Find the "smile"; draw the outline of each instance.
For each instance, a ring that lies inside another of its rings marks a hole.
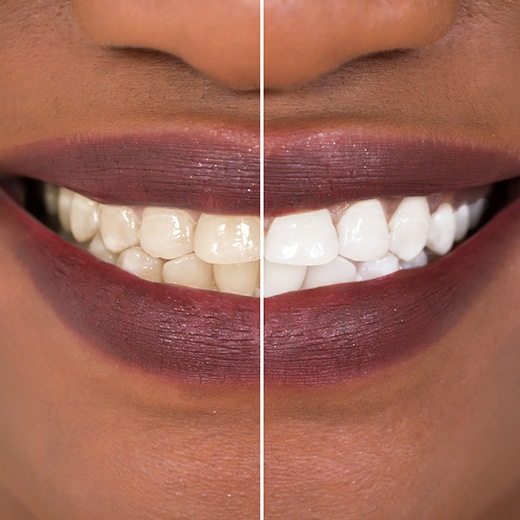
[[[267,383],[287,385],[330,384],[341,382],[417,353],[446,331],[496,268],[506,231],[518,225],[518,202],[504,182],[518,175],[518,159],[505,152],[455,144],[330,135],[308,139],[295,134],[267,141],[266,157],[265,279],[265,371]],[[257,382],[259,365],[258,308],[261,222],[258,217],[258,187],[254,138],[232,135],[224,146],[214,135],[197,137],[200,153],[220,155],[226,163],[206,168],[216,172],[211,191],[201,182],[185,183],[196,175],[186,164],[196,162],[192,134],[172,136],[106,138],[100,141],[79,140],[56,145],[38,144],[28,153],[16,153],[2,166],[5,176],[30,178],[29,205],[55,233],[38,223],[5,195],[2,212],[14,216],[13,238],[39,287],[63,319],[108,355],[137,368],[190,383]],[[229,151],[235,144],[240,151],[236,163],[229,162]],[[179,149],[185,154],[189,142],[190,160],[179,161]],[[476,231],[482,216],[487,225]],[[59,173],[67,171],[67,187]]]

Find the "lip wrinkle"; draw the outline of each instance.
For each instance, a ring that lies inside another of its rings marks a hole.
[[[109,204],[156,205],[172,206],[199,211],[232,214],[259,214],[259,139],[256,133],[195,128],[184,131],[135,134],[116,136],[73,136],[30,143],[0,154],[0,175],[18,175],[65,187],[100,202]]]
[[[506,151],[478,146],[471,143],[393,136],[386,135],[376,138],[373,133],[366,135],[339,130],[290,132],[274,131],[266,133],[265,168],[265,214],[273,216],[288,212],[315,209],[353,200],[397,196],[426,195],[490,184],[520,175],[520,156]]]
[[[490,279],[495,271],[502,266],[509,247],[514,247],[520,236],[520,199],[505,209],[479,232],[451,253],[434,263],[420,269],[397,272],[385,278],[359,283],[345,284],[286,294],[265,300],[265,315],[269,317],[265,325],[265,383],[299,386],[333,384],[353,379],[421,352],[449,331]]]

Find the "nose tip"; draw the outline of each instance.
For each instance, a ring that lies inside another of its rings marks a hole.
[[[343,64],[359,57],[384,51],[421,48],[433,44],[448,32],[456,20],[459,7],[459,0],[352,0],[327,0],[319,2],[315,0],[298,0],[283,2],[276,0],[265,0],[265,84],[267,88],[284,88],[301,85],[337,68]]]
[[[133,47],[157,50],[177,56],[201,72],[230,87],[240,89],[255,89],[259,87],[260,67],[260,0],[228,0],[224,2],[201,0],[99,0],[73,0],[75,18],[83,33],[97,44],[116,47]]]

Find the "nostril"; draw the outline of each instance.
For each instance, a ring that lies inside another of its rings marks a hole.
[[[345,0],[322,2],[303,0],[283,4],[275,0],[266,0],[265,22],[265,81],[268,88],[284,88],[300,86],[359,57],[399,50],[421,48],[434,44],[450,31],[456,20],[459,12],[459,0],[448,0],[441,2],[425,0]]]
[[[146,0],[73,0],[75,17],[80,28],[86,36],[101,46],[130,47],[160,51],[177,57],[204,74],[232,88],[259,88],[259,19],[259,0],[230,0],[224,3],[201,0],[157,0],[153,2]]]

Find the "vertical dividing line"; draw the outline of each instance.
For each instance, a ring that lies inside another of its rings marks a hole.
[[[260,101],[260,126],[259,130],[260,136],[259,150],[260,168],[260,266],[260,306],[259,310],[260,358],[260,409],[259,411],[260,429],[259,433],[260,439],[259,453],[260,457],[260,483],[259,487],[260,497],[260,520],[264,520],[265,507],[264,503],[265,493],[265,412],[264,402],[265,400],[264,383],[264,144],[265,138],[264,114],[265,88],[264,73],[264,0],[260,0]]]

